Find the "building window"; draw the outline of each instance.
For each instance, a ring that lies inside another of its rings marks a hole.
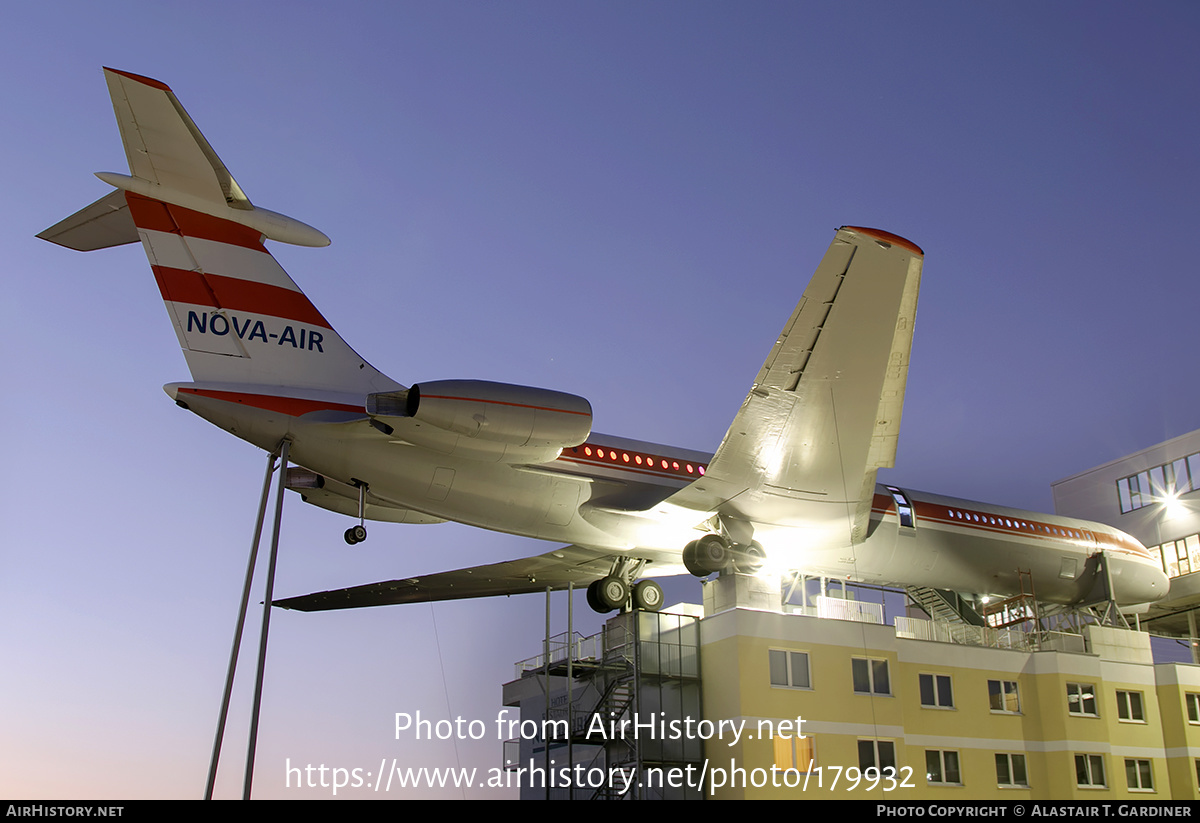
[[[1194,724],[1200,724],[1200,694],[1194,693],[1186,693],[1185,698],[1187,710],[1188,722]]]
[[[1160,545],[1147,547],[1150,552],[1158,561],[1160,565],[1170,578],[1176,577],[1200,571],[1200,534],[1192,534],[1183,538],[1167,541]]]
[[[1077,782],[1078,787],[1106,787],[1103,759],[1101,755],[1076,754],[1075,759]]]
[[[1200,488],[1200,453],[1196,453],[1117,480],[1117,486],[1120,509],[1123,514],[1163,500]]]
[[[1153,791],[1152,767],[1151,760],[1125,759],[1125,768],[1128,788],[1132,791]]]
[[[1121,721],[1132,722],[1145,722],[1143,707],[1142,692],[1116,691],[1118,716]]]
[[[1068,709],[1071,715],[1080,716],[1099,717],[1095,691],[1095,686],[1091,684],[1081,684],[1067,683]]]
[[[807,689],[811,688],[811,682],[809,664],[809,658],[808,653],[769,649],[770,682],[772,686],[800,688]]]
[[[992,712],[1011,713],[1019,713],[1021,709],[1017,681],[989,680],[988,684],[990,708]]]
[[[995,758],[998,785],[1003,788],[1028,788],[1025,754],[996,753]]]
[[[859,739],[858,744],[859,768],[864,774],[871,773],[878,773],[878,770],[893,769],[891,773],[895,774],[896,763],[894,742],[889,740]]]
[[[1170,578],[1191,574],[1200,571],[1200,534],[1193,534],[1177,540],[1170,540],[1160,545],[1147,547],[1153,557],[1157,559],[1160,565]]]
[[[927,782],[931,784],[956,785],[962,785],[959,763],[958,752],[954,751],[926,750],[926,770]]]
[[[919,680],[921,703],[922,707],[941,708],[954,708],[951,677],[947,675],[919,674]]]
[[[884,660],[852,658],[852,664],[853,684],[855,693],[863,694],[890,695],[890,683],[888,673],[888,662]]]
[[[774,753],[775,766],[780,769],[805,773],[816,767],[815,756],[815,745],[813,736],[808,735],[800,737],[783,737],[777,736],[772,738]]]

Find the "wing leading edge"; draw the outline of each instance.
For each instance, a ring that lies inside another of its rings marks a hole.
[[[572,545],[537,556],[494,564],[316,593],[273,601],[274,606],[307,612],[530,593],[565,589],[572,583],[581,588],[610,573],[612,554]]]
[[[893,466],[904,396],[923,257],[922,249],[901,237],[876,229],[845,227],[839,230],[765,362],[703,478],[672,496],[667,504],[739,521],[806,527],[848,545],[864,539],[878,468]]]

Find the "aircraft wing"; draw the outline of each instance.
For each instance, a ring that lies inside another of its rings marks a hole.
[[[703,478],[673,495],[665,504],[709,515],[718,514],[724,521],[799,526],[820,532],[812,536],[852,544],[866,537],[877,468],[893,466],[902,409],[923,257],[921,249],[901,237],[875,229],[844,227],[839,231],[761,369]]]
[[[316,593],[273,601],[273,605],[288,609],[310,612],[420,602],[464,599],[545,591],[547,587],[557,590],[566,589],[570,582],[581,588],[611,572],[611,553],[569,545],[539,556],[475,567]]]

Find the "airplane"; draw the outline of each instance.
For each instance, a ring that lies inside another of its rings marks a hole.
[[[1135,538],[1107,525],[946,497],[877,483],[877,470],[894,466],[924,253],[915,243],[883,230],[849,226],[839,228],[714,455],[595,433],[589,401],[563,392],[470,379],[438,379],[404,386],[373,367],[353,350],[267,251],[265,240],[308,246],[327,246],[330,239],[312,226],[252,204],[167,85],[126,71],[104,70],[131,173],[96,173],[113,191],[37,236],[81,252],[141,241],[193,379],[163,387],[177,404],[269,453],[290,443],[287,486],[309,503],[359,520],[344,533],[350,545],[366,539],[365,520],[409,524],[460,523],[562,544],[539,556],[277,600],[275,606],[309,611],[513,594],[586,586],[589,606],[601,613],[628,608],[659,610],[664,600],[655,576],[793,571],[862,583],[935,588],[976,595],[1010,596],[1023,591],[1018,569],[1031,573],[1039,601],[1068,606],[1108,601],[1131,607],[1163,598],[1170,584],[1161,567]]]

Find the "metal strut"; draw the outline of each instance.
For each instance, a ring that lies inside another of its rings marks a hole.
[[[280,469],[276,493],[273,530],[263,606],[262,623],[253,702],[250,735],[247,754],[243,794],[243,800],[250,800],[254,765],[269,626],[273,599],[273,588],[275,574],[287,469],[290,441],[284,439],[280,445]]]
[[[249,598],[269,495],[271,474],[276,470],[277,456],[279,461],[273,528],[267,575],[250,733],[242,799],[249,799],[251,791],[268,633],[279,539],[290,442],[284,439],[277,451],[269,454],[259,507],[233,640],[222,702],[214,742],[205,794],[206,801],[212,799],[238,656],[243,633]]]
[[[1112,595],[1113,586],[1108,553],[1099,551],[1104,587],[1104,594],[1105,598],[1104,609],[1100,617],[1101,625],[1129,629],[1129,625]]]
[[[266,473],[264,477],[258,512],[246,572],[240,605],[230,656],[224,690],[212,752],[205,794],[206,801],[212,799],[219,760],[238,657],[245,621],[249,598],[270,488],[270,480],[276,464],[277,452],[271,452],[268,456]]]
[[[346,530],[344,537],[347,544],[352,545],[365,541],[367,534],[365,527],[365,505],[366,495],[369,489],[369,484],[356,478],[351,478],[351,481],[358,491],[358,511],[359,525]]]

